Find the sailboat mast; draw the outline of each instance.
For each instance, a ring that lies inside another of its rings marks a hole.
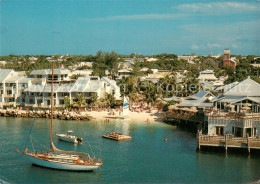
[[[52,63],[52,73],[51,88],[51,120],[50,135],[50,143],[52,149],[53,135],[53,88],[54,74],[54,63]]]

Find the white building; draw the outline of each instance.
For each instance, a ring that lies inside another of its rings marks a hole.
[[[250,137],[254,137],[259,135],[260,131],[260,85],[249,77],[243,81],[236,84],[232,84],[228,89],[224,91],[223,95],[219,96],[212,100],[217,111],[212,111],[207,115],[208,119],[208,135],[217,135],[222,136],[227,133],[232,134],[237,137],[246,137],[247,135]]]
[[[67,82],[71,81],[69,77],[70,73],[71,74],[70,70],[63,68],[57,68],[55,69],[54,70],[54,82],[56,83]],[[34,70],[30,73],[30,77],[36,79],[45,79],[46,81],[46,82],[50,83],[52,79],[52,70],[50,69],[44,69],[40,70]]]
[[[187,108],[196,107],[201,113],[207,108],[211,108],[213,107],[213,103],[212,100],[215,96],[210,92],[208,91],[200,90],[195,94],[184,98],[184,100],[177,106],[180,107],[189,107]]]
[[[202,71],[199,73],[198,81],[199,79],[201,82],[208,81],[216,81],[217,79],[217,77],[215,77],[214,72],[213,70],[207,70],[209,69]]]
[[[95,93],[98,98],[104,98],[106,93],[112,94],[117,100],[121,99],[120,96],[120,88],[116,85],[116,81],[110,79],[106,77],[101,78],[95,76],[91,77],[79,77],[74,84],[59,84],[54,85],[54,103],[55,107],[64,107],[64,99],[67,95],[72,103],[77,100],[77,95],[82,94],[86,99],[86,100],[90,99],[91,95]],[[40,85],[32,85],[26,89],[26,106],[34,107],[49,108],[51,101],[51,85],[47,84],[46,86]]]
[[[15,107],[25,102],[25,98],[24,89],[31,85],[31,79],[23,76],[18,76],[18,73],[11,69],[0,69],[0,106],[1,108],[6,107],[12,106]]]

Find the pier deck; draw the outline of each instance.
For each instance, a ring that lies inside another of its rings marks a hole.
[[[249,154],[250,153],[250,149],[255,149],[260,150],[260,138],[258,137],[234,137],[233,135],[227,134],[224,136],[216,136],[202,135],[198,135],[198,148],[199,150],[202,146],[207,147],[224,147],[227,153],[228,148],[244,148],[248,149]]]

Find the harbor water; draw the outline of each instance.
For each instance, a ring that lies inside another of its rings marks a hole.
[[[254,155],[227,153],[196,152],[196,134],[181,129],[175,126],[157,122],[149,124],[142,122],[116,121],[107,123],[92,121],[88,122],[84,121],[68,121],[54,120],[54,133],[65,133],[69,130],[74,130],[74,134],[83,138],[83,145],[76,145],[60,141],[54,135],[54,143],[60,149],[87,152],[91,154],[94,153],[96,158],[101,157],[104,164],[100,169],[92,172],[74,172],[54,170],[40,167],[32,165],[22,154],[15,152],[16,148],[23,149],[31,126],[34,119],[18,118],[11,118],[0,118],[0,182],[15,183],[123,183],[225,183],[247,183],[254,182],[260,179],[260,156]],[[32,148],[31,143],[36,151],[45,150],[41,145],[49,147],[49,132],[50,124],[48,119],[37,119],[31,135],[35,139],[29,139],[27,147]],[[132,140],[120,142],[102,138],[102,135],[110,133],[112,131],[118,131],[132,136]],[[167,138],[167,143],[163,140]]]

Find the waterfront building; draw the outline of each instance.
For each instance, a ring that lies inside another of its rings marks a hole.
[[[212,98],[213,99],[215,97],[211,92],[202,90],[199,91],[193,95],[191,95],[187,97],[185,97],[183,101],[177,106],[181,108],[184,107],[189,107],[187,108],[196,107],[198,109],[199,113],[203,113],[204,110],[208,108],[212,108],[213,106]]]
[[[198,135],[198,148],[200,149],[201,146],[206,147],[224,147],[227,152],[228,147],[237,148],[247,148],[249,153],[251,149],[260,149],[260,140],[259,136],[260,130],[260,85],[249,77],[247,77],[244,81],[237,83],[230,84],[230,85],[223,89],[223,94],[217,97],[212,100],[214,104],[214,108],[208,111],[205,111],[205,119],[208,123],[208,131],[207,135],[202,135],[201,132]]]
[[[106,77],[100,78],[95,76],[79,77],[74,84],[55,84],[53,90],[55,107],[64,107],[65,101],[65,97],[69,98],[71,104],[77,101],[77,95],[80,94],[87,100],[91,99],[92,94],[96,94],[98,99],[105,97],[105,93],[111,94],[116,98],[114,99],[120,100],[120,88],[116,85],[116,81],[110,79]],[[41,85],[32,85],[26,89],[26,102],[25,106],[30,107],[34,107],[49,108],[50,106],[51,91],[51,87],[48,83],[45,86]]]
[[[25,103],[25,96],[24,92],[25,88],[26,88],[31,85],[31,79],[24,76],[19,76],[18,73],[11,69],[0,69],[0,74],[1,72],[0,79],[0,106],[1,108],[8,107],[12,106],[15,107],[24,103]]]
[[[70,70],[63,68],[58,68],[54,69],[54,83],[70,82],[71,80],[69,76],[71,75],[71,74]],[[39,81],[46,80],[47,83],[50,83],[52,78],[51,71],[51,69],[44,69],[40,70],[33,70],[30,74],[29,76],[34,79],[42,79]]]

